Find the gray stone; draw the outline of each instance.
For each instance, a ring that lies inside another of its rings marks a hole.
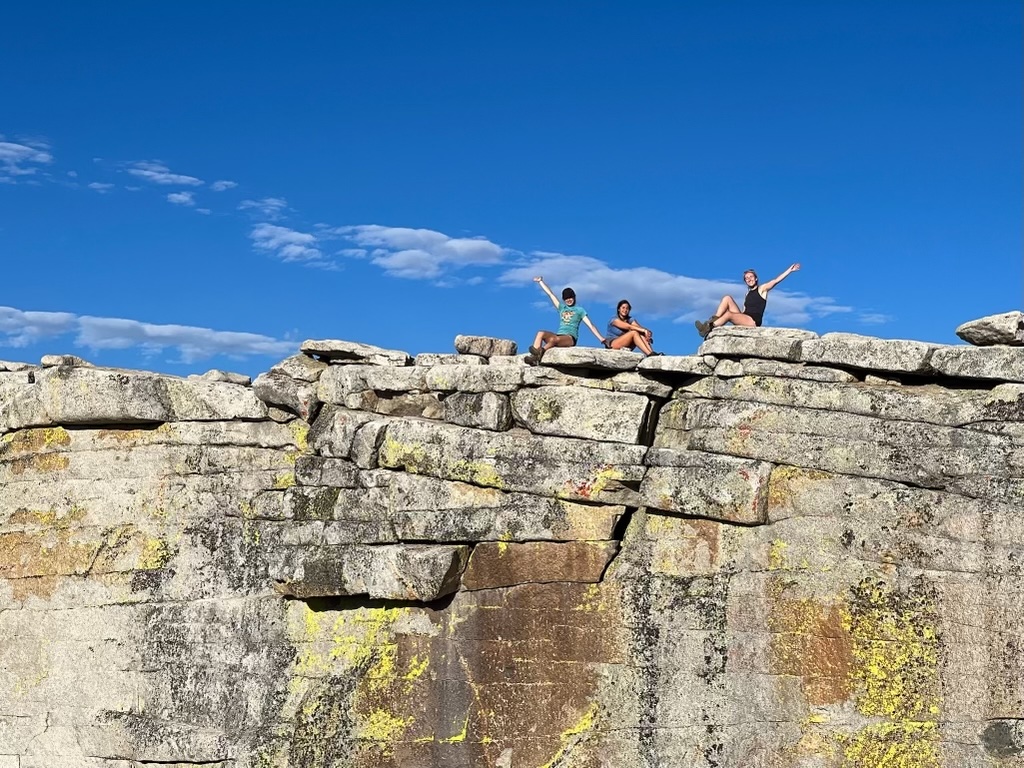
[[[310,383],[318,381],[320,376],[329,365],[321,360],[317,360],[307,354],[298,354],[289,357],[272,366],[269,373],[283,375],[296,380]]]
[[[645,448],[617,443],[601,443],[577,439],[484,432],[451,425],[403,421],[389,424],[378,459],[378,466],[505,490],[549,495],[557,498],[618,504],[636,502],[637,494],[630,486],[639,482],[644,472],[642,464]]]
[[[382,443],[387,425],[391,423],[391,419],[380,419],[366,422],[358,428],[354,437],[350,454],[353,462],[361,469],[376,469],[378,452]]]
[[[516,422],[535,434],[554,435],[612,442],[636,443],[645,423],[651,401],[642,395],[586,389],[579,387],[543,387],[516,391],[511,398],[512,412]]]
[[[817,334],[799,329],[727,326],[714,329],[704,341],[697,352],[698,356],[766,358],[797,362],[801,341],[817,340]]]
[[[203,380],[223,382],[244,386],[249,386],[252,380],[250,376],[242,374],[224,371],[216,369],[212,369],[202,374],[193,374],[186,377],[190,380]]]
[[[556,366],[562,368],[582,368],[596,370],[629,371],[635,370],[643,359],[641,355],[627,350],[612,350],[583,347],[556,347],[547,349],[543,355],[541,363],[547,366]]]
[[[434,393],[378,395],[373,389],[345,395],[342,403],[346,408],[399,417],[412,417],[434,419],[442,419],[444,415],[444,408],[438,396]]]
[[[35,376],[35,384],[17,392],[0,406],[0,431],[47,425],[156,423],[175,421],[209,421],[227,419],[266,419],[267,410],[250,389],[227,383],[179,379],[151,374],[107,369],[67,367],[41,369]]]
[[[957,327],[955,331],[959,337],[970,344],[977,346],[988,346],[999,345],[1020,346],[1024,345],[1024,315],[1019,310],[993,315],[966,322]]]
[[[487,358],[473,354],[453,354],[421,353],[416,356],[414,364],[418,366],[451,365],[484,365],[488,363]]]
[[[525,360],[527,356],[526,354],[519,354],[517,355],[506,355],[508,356],[497,355],[490,357],[487,361],[489,365],[515,365],[517,366],[526,365]]]
[[[936,372],[945,376],[1011,382],[1024,382],[1024,348],[1018,347],[996,346],[988,347],[944,346],[936,349],[931,359],[931,366]]]
[[[38,367],[28,363],[5,361],[0,361],[0,371],[9,371],[13,372],[18,371],[29,371]]]
[[[78,356],[66,354],[68,355],[44,355],[41,360],[40,366],[44,368],[61,366],[70,367],[95,367],[93,364]]]
[[[317,391],[314,384],[292,378],[281,373],[261,373],[252,384],[252,389],[258,398],[269,405],[273,405],[295,414],[308,422],[314,420],[322,403],[317,397]]]
[[[680,356],[674,355],[665,355],[648,357],[640,361],[637,367],[639,371],[648,372],[653,371],[697,375],[708,375],[712,374],[712,368],[707,365],[701,356],[693,355]]]
[[[356,487],[358,476],[358,468],[349,460],[311,455],[302,455],[297,458],[295,465],[295,474],[296,482],[303,485],[351,488]]]
[[[648,507],[731,523],[762,524],[766,521],[768,485],[772,464],[698,452],[652,448],[647,457],[647,463],[652,466],[645,475],[640,488],[641,502]]]
[[[434,369],[414,366],[404,367],[393,367],[352,364],[354,365],[332,366],[322,373],[317,385],[317,396],[324,403],[343,404],[347,395],[372,390],[379,393],[399,393],[420,392],[436,388],[426,386],[426,375]],[[463,370],[454,366],[451,370]],[[468,367],[464,370],[476,370]]]
[[[497,356],[513,356],[517,354],[517,343],[511,340],[480,336],[458,335],[455,339],[454,345],[457,352],[461,354],[477,355],[486,358]]]
[[[438,366],[422,369],[425,373],[425,389],[438,392],[467,392],[476,393],[489,392],[507,393],[522,386],[527,368],[523,367],[504,365],[489,365],[485,366]]]
[[[779,361],[754,359],[736,360],[723,359],[714,366],[714,375],[725,378],[747,376],[764,376],[803,379],[813,381],[839,383],[857,381],[856,377],[848,372],[832,368]]]
[[[494,392],[470,393],[457,392],[445,397],[444,404],[444,421],[461,426],[479,428],[494,431],[505,431],[512,426],[512,412],[508,396]]]
[[[389,545],[379,546],[350,545],[320,548],[315,553],[304,550],[286,551],[271,567],[274,588],[282,594],[305,598],[324,596],[366,595],[372,599],[384,599],[429,602],[445,596],[456,590],[469,553],[468,546]]]
[[[799,346],[799,361],[886,372],[926,374],[932,372],[929,363],[937,345],[905,340],[890,340],[845,333],[829,333],[817,339],[803,341]]]
[[[547,542],[509,543],[479,543],[474,547],[463,576],[463,587],[470,590],[493,589],[531,583],[569,582],[599,583],[608,564],[620,548],[617,541],[588,541],[562,543]]]
[[[349,410],[330,405],[323,407],[310,429],[308,437],[309,444],[315,452],[323,456],[337,458],[349,458],[357,430],[365,424],[376,419],[374,414],[365,412]]]
[[[345,363],[352,362],[366,365],[385,366],[405,366],[411,364],[411,357],[405,352],[398,350],[390,350],[371,345],[341,340],[307,340],[302,343],[300,350],[303,354],[316,357],[322,360]]]

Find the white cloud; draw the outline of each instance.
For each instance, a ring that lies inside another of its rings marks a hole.
[[[207,208],[198,208],[197,207],[196,212],[203,215],[209,215],[211,214],[211,210]]]
[[[438,231],[376,225],[358,225],[337,228],[329,232],[346,240],[359,247],[347,251],[368,251],[372,261],[393,276],[415,279],[436,279],[449,267],[457,269],[469,265],[493,265],[502,263],[510,251],[482,237],[453,238]]]
[[[136,162],[128,169],[128,173],[156,184],[163,185],[198,186],[204,184],[201,179],[191,176],[172,173],[167,166],[159,162]]]
[[[285,199],[269,197],[258,200],[244,200],[238,205],[239,210],[254,210],[260,213],[264,217],[271,220],[276,220],[280,218],[281,212],[287,208],[287,203]]]
[[[108,183],[93,182],[88,184],[88,188],[96,191],[102,194],[107,192],[114,187],[114,184]]]
[[[78,320],[74,314],[57,312],[24,311],[9,307],[0,307],[0,345],[14,347],[24,347],[42,338],[61,335],[73,331]]]
[[[72,170],[71,171],[67,171],[67,176],[71,178],[76,178],[78,177],[78,173],[76,171]]]
[[[862,323],[870,325],[879,325],[886,324],[893,321],[895,318],[891,315],[880,313],[866,312],[858,315],[858,320]]]
[[[326,266],[323,252],[316,246],[320,243],[315,235],[267,223],[263,223],[254,227],[250,233],[255,248],[271,253],[285,262],[302,262],[317,266]]]
[[[220,192],[239,186],[236,182],[228,180],[217,180],[210,185],[210,189],[215,192]]]
[[[224,355],[237,358],[255,355],[280,356],[291,354],[296,350],[296,343],[251,333],[218,331],[206,328],[170,324],[158,325],[125,319],[82,316],[79,320],[79,330],[76,342],[91,349],[124,349],[137,347],[150,353],[171,349],[178,350],[183,362],[190,363],[216,355]]]
[[[508,270],[499,277],[499,282],[511,285],[524,285],[531,282],[534,276],[541,275],[557,295],[563,286],[571,285],[576,291],[581,305],[613,305],[624,298],[630,301],[638,317],[671,317],[676,322],[684,322],[709,316],[716,308],[723,295],[732,295],[741,306],[746,289],[738,277],[735,282],[694,278],[645,267],[616,269],[599,260],[584,256],[570,256],[556,253],[534,252],[529,263]],[[770,293],[766,318],[774,325],[804,325],[813,318],[841,312],[850,312],[851,308],[837,305],[830,297],[811,297],[797,293],[788,293],[777,288]]]
[[[22,143],[15,143],[0,140],[0,182],[9,183],[16,183],[18,177],[35,175],[41,166],[51,164],[53,159],[48,146],[40,142]]]
[[[173,204],[187,206],[195,206],[194,195],[192,192],[184,191],[182,192],[171,193],[166,196],[167,201]]]

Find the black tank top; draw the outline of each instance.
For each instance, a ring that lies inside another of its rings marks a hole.
[[[743,313],[751,317],[755,322],[756,326],[761,326],[764,312],[766,307],[766,298],[761,296],[758,291],[757,287],[749,290],[745,298],[744,304]]]

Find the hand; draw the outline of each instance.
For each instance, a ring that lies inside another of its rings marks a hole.
[[[791,272],[798,271],[801,267],[800,263],[795,263],[790,266],[789,271]]]
[[[537,276],[533,278],[533,282],[543,283],[543,277],[539,276]]]

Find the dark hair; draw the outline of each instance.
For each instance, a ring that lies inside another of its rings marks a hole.
[[[573,289],[569,287],[565,287],[562,292],[562,297],[563,301],[567,300],[571,298],[575,299],[576,295]]]
[[[627,299],[622,299],[617,303],[616,308],[616,315],[623,304],[627,305],[631,310],[631,304]]]

